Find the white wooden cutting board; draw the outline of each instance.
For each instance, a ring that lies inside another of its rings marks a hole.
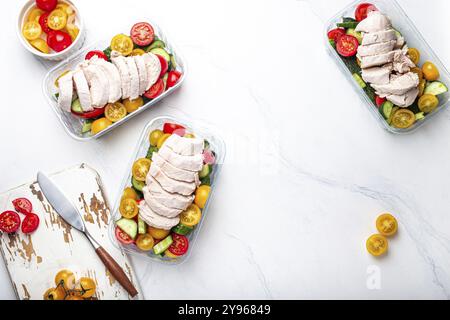
[[[127,293],[108,272],[83,234],[66,224],[53,209],[42,194],[37,183],[33,182],[16,188],[0,195],[0,212],[13,209],[12,200],[22,197],[28,198],[33,203],[33,211],[40,217],[40,225],[37,231],[31,235],[24,235],[20,231],[13,235],[1,234],[0,239],[0,249],[18,299],[23,300],[42,300],[44,292],[49,288],[54,287],[54,278],[57,272],[62,269],[72,270],[78,278],[85,276],[93,278],[97,284],[97,291],[96,296],[101,300],[124,299],[131,299]],[[111,255],[125,271],[140,292],[136,277],[127,256],[113,245],[109,239],[108,228],[110,213],[108,202],[104,194],[100,177],[97,172],[83,164],[67,170],[51,175],[52,179],[80,211],[90,233]]]

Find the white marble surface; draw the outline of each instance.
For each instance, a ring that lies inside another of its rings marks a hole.
[[[322,35],[324,11],[313,13],[306,1],[233,0],[97,1],[78,0],[88,26],[91,39],[111,36],[111,29],[118,31],[115,21],[128,25],[146,16],[158,21],[182,51],[189,64],[190,74],[181,90],[141,116],[132,120],[99,141],[79,143],[66,136],[40,91],[46,69],[22,49],[16,37],[14,20],[1,19],[1,59],[2,125],[0,190],[5,190],[32,179],[38,170],[54,171],[85,161],[101,172],[111,201],[119,194],[119,186],[141,130],[149,120],[158,115],[181,115],[207,121],[220,129],[228,146],[228,156],[211,210],[190,260],[179,267],[169,267],[132,258],[147,299],[248,298],[333,298],[377,298],[450,299],[450,293],[450,111],[446,111],[416,133],[408,136],[394,136],[381,129],[324,49]],[[446,65],[450,67],[450,46],[441,36],[450,28],[448,0],[429,0],[426,5],[420,0],[400,0],[401,4]],[[374,222],[378,214],[390,210],[400,220],[400,233],[392,242],[390,254],[382,259],[374,259],[365,252],[365,241],[375,230]],[[1,299],[14,299],[3,264],[0,264]],[[8,17],[17,11],[17,1],[7,1],[2,5]],[[367,286],[372,270],[379,273],[380,287]],[[328,7],[330,14],[348,1],[333,1],[335,8]],[[316,2],[319,6],[331,1]]]

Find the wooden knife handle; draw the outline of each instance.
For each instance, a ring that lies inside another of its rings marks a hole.
[[[95,250],[97,254],[111,274],[121,285],[129,294],[131,297],[135,297],[138,293],[136,289],[123,270],[113,258],[109,254],[102,246]]]

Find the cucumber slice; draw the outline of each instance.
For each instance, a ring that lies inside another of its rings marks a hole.
[[[171,236],[169,234],[169,236],[160,242],[156,245],[153,247],[154,254],[159,255],[163,253],[170,247],[173,242],[173,240]]]
[[[72,111],[76,112],[77,113],[83,113],[83,110],[80,102],[79,99],[77,99],[73,101],[71,107]]]
[[[138,231],[138,225],[134,220],[130,219],[122,218],[116,222],[116,225],[124,232],[133,239],[135,239]]]
[[[167,82],[169,74],[167,72],[163,77],[164,88],[166,89],[167,87]]]
[[[147,159],[152,160],[153,153],[158,152],[158,148],[154,146],[151,146],[148,151],[146,157]]]
[[[172,70],[176,70],[177,66],[176,60],[174,56],[172,55],[170,55],[170,59]]]
[[[354,28],[349,28],[346,32],[347,36],[348,35],[354,36],[358,41],[360,45],[361,44],[363,39],[362,33],[358,32],[356,32]]]
[[[207,177],[200,179],[201,185],[206,185],[211,186],[211,180],[210,176],[207,176]]]
[[[344,17],[343,20],[343,22],[357,22],[356,19],[355,19],[351,17]]]
[[[448,89],[446,85],[439,81],[435,81],[428,84],[427,85],[425,89],[424,94],[429,94],[437,96],[438,95],[448,92]]]
[[[185,225],[180,224],[178,225],[172,229],[173,232],[180,235],[187,235],[194,230],[193,229],[193,228],[185,226]]]
[[[149,52],[154,49],[157,48],[162,48],[164,49],[166,45],[162,40],[156,40],[147,48],[147,52]]]
[[[385,119],[389,119],[392,113],[393,107],[394,109],[394,104],[392,102],[388,101],[387,101],[383,103],[380,109],[381,112]]]
[[[146,184],[143,182],[136,180],[133,176],[132,180],[132,184],[134,188],[140,192],[142,192],[144,187],[145,187]]]
[[[416,116],[416,121],[419,121],[425,119],[425,113],[423,112],[419,112],[421,113],[418,113],[414,116]]]
[[[209,176],[211,172],[211,166],[207,164],[205,164],[202,169],[199,173],[199,178],[201,179],[205,178]]]
[[[139,216],[138,219],[138,233],[141,234],[146,234],[147,232],[146,224]]]
[[[353,77],[358,84],[362,89],[366,88],[367,85],[366,84],[359,74],[354,72]]]
[[[387,121],[389,125],[391,125],[396,112],[401,108],[397,107],[393,107],[393,108],[390,115],[389,119]]]
[[[358,27],[359,22],[347,21],[349,22],[345,22],[339,23],[337,25],[338,28],[351,29],[356,29],[357,25]]]
[[[329,42],[331,46],[335,49],[336,49],[336,42],[334,40],[330,39]]]
[[[88,132],[91,131],[92,125],[92,121],[87,121],[83,124],[82,131],[83,134]]]
[[[164,59],[168,62],[170,62],[170,55],[165,49],[161,48],[155,48],[149,51],[151,52],[151,53],[160,55],[160,56],[164,57]]]

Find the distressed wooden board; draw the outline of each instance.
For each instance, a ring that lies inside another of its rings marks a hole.
[[[97,283],[97,296],[100,300],[123,299],[131,299],[126,292],[109,273],[96,255],[94,250],[84,235],[67,224],[53,209],[47,201],[40,190],[36,181],[16,188],[0,195],[0,212],[13,209],[11,201],[20,197],[26,197],[33,203],[33,212],[39,215],[41,221],[39,229],[31,235],[25,235],[20,232],[13,235],[1,234],[0,239],[0,249],[18,299],[23,300],[41,300],[45,291],[49,288],[54,287],[54,278],[57,272],[62,269],[68,269],[73,271],[77,277],[86,276],[93,278]],[[83,164],[50,176],[81,212],[87,228],[92,235],[116,260],[123,268],[140,292],[136,277],[127,256],[113,245],[109,239],[108,228],[110,213],[107,199],[104,194],[100,177],[97,173],[87,165]]]

